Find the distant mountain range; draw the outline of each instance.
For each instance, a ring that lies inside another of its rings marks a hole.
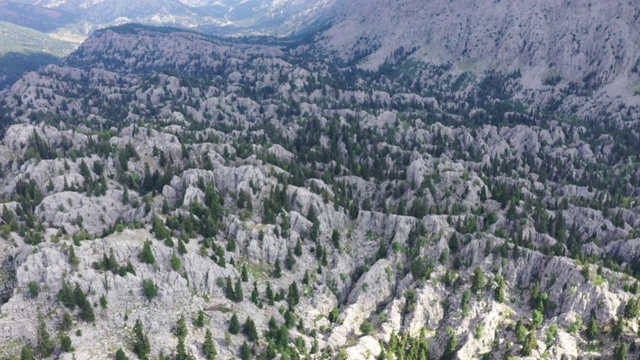
[[[150,25],[183,27],[218,34],[288,35],[307,26],[323,16],[324,13],[336,0],[223,0],[219,1],[203,0],[142,0],[136,1],[114,0],[107,1],[93,0],[16,0],[12,2],[0,2],[0,19],[43,31],[53,31],[64,29],[80,34],[86,35],[93,29],[127,23],[140,23]]]

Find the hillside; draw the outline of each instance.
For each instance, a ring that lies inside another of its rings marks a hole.
[[[17,358],[32,351],[40,358],[82,359],[167,358],[214,358],[271,359],[374,359],[636,358],[638,354],[640,255],[638,245],[640,166],[636,159],[640,141],[637,106],[622,106],[596,121],[569,111],[546,112],[528,106],[518,98],[523,73],[498,71],[454,77],[450,65],[401,56],[370,72],[321,52],[324,45],[305,41],[294,46],[243,44],[174,29],[129,26],[98,31],[62,63],[24,75],[2,99],[0,155],[2,302],[0,309],[0,357]],[[573,93],[558,93],[561,105],[577,99]]]
[[[323,48],[331,49],[340,60],[367,69],[377,69],[386,62],[394,63],[398,60],[421,61],[449,67],[454,77],[463,74],[481,76],[487,69],[508,73],[516,71],[522,76],[516,82],[521,89],[516,96],[526,103],[539,106],[542,111],[556,111],[560,96],[566,103],[559,109],[565,112],[577,108],[581,116],[594,116],[594,112],[606,113],[623,103],[628,106],[639,105],[640,74],[638,70],[640,62],[640,8],[633,2],[595,2],[583,0],[567,2],[551,0],[536,1],[516,0],[503,1],[485,0],[432,0],[428,1],[408,0],[382,0],[370,1],[357,0],[340,2],[332,27],[319,38]]]
[[[30,70],[35,70],[46,65],[59,62],[61,57],[64,57],[76,49],[77,45],[72,43],[55,39],[48,35],[31,29],[0,21],[0,38],[2,38],[0,45],[0,90],[11,85],[22,76],[25,71]]]

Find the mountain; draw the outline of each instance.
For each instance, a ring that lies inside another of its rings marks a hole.
[[[40,0],[15,0],[22,4],[30,5],[34,9],[44,9],[39,12],[58,11],[68,14],[73,14],[75,21],[68,21],[63,25],[74,31],[85,35],[92,30],[116,24],[137,23],[152,25],[174,26],[193,29],[200,29],[211,33],[233,35],[245,34],[260,35],[287,35],[299,30],[322,17],[323,11],[331,6],[335,0],[313,0],[309,1],[295,0],[225,0],[221,1],[201,0],[192,1],[170,0],[155,0],[131,1],[115,0],[105,1],[83,0],[44,1]],[[60,18],[55,18],[49,24],[60,24]],[[13,8],[21,6],[14,3]],[[10,19],[0,17],[6,21]]]
[[[75,16],[70,13],[44,7],[5,1],[0,1],[0,20],[43,32],[48,32],[62,27],[76,20]]]
[[[17,358],[34,352],[38,358],[250,358],[426,359],[585,358],[622,359],[640,356],[639,242],[640,128],[638,108],[623,101],[600,116],[600,109],[577,111],[599,95],[578,83],[572,91],[562,90],[564,78],[544,85],[559,104],[551,110],[523,100],[526,68],[484,71],[476,67],[463,70],[464,59],[442,61],[418,54],[435,45],[413,43],[401,51],[387,43],[390,32],[379,32],[379,39],[391,53],[379,67],[366,65],[382,56],[382,50],[342,48],[335,35],[343,22],[335,21],[332,29],[292,42],[227,40],[180,29],[130,25],[98,30],[60,64],[26,74],[1,96],[0,191],[3,200],[0,230],[0,357]],[[342,44],[364,40],[360,33]],[[362,26],[379,19],[368,14]]]
[[[138,23],[151,25],[170,26],[224,36],[236,37],[241,35],[282,37],[288,35],[313,32],[328,21],[328,12],[335,0],[277,0],[234,0],[212,1],[146,0],[134,1],[112,0],[106,1],[68,0],[64,1],[20,0],[12,1],[0,0],[0,20],[34,30],[38,32],[22,32],[20,36],[25,42],[42,43],[41,39],[49,36],[78,45],[94,30],[117,24]],[[0,70],[0,89],[6,88],[24,72],[36,70],[42,65],[58,62],[45,51],[40,53],[32,53],[30,59],[24,59],[24,55],[14,54],[3,60],[4,65]],[[7,42],[12,43],[15,36],[0,34]],[[62,54],[67,55],[71,51],[67,51]]]
[[[320,40],[341,59],[367,69],[376,69],[386,62],[394,63],[398,58],[453,66],[453,76],[463,74],[482,74],[488,70],[521,73],[521,80],[516,82],[524,89],[519,96],[527,103],[555,107],[557,103],[557,92],[589,93],[567,107],[582,107],[582,115],[588,115],[589,108],[597,107],[606,112],[609,106],[617,106],[620,102],[637,106],[640,99],[635,95],[640,85],[639,65],[640,61],[640,9],[634,2],[600,3],[589,1],[560,2],[553,0],[534,1],[518,0],[503,1],[485,0],[432,0],[428,1],[406,0],[377,0],[373,1],[356,0],[341,2],[329,30],[325,31]]]

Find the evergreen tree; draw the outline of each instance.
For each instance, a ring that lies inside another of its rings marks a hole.
[[[182,255],[186,254],[188,252],[184,243],[181,238],[180,240],[179,238],[178,245],[178,253]]]
[[[339,249],[340,245],[340,234],[338,230],[336,229],[334,229],[332,233],[332,237],[331,238],[334,248]]]
[[[230,276],[227,276],[225,286],[225,295],[227,298],[228,299],[234,301],[235,299],[235,292],[234,290],[232,281]]]
[[[516,324],[516,337],[518,341],[518,342],[522,343],[526,340],[527,330],[521,317]]]
[[[205,325],[205,313],[203,310],[199,310],[196,318],[194,321],[194,325],[201,328],[202,327]]]
[[[184,316],[181,316],[178,321],[176,326],[176,330],[175,335],[179,338],[183,338],[187,336],[188,332],[188,330]]]
[[[156,261],[153,253],[151,247],[151,241],[145,241],[143,248],[139,256],[140,261],[147,264],[151,264],[152,265],[156,263]]]
[[[505,286],[504,279],[500,276],[496,276],[496,280],[498,285],[495,290],[494,295],[495,302],[496,301],[500,303],[503,303],[505,299],[505,295],[504,284]]]
[[[72,345],[72,341],[70,337],[66,335],[65,335],[61,337],[60,342],[60,350],[63,352],[72,352],[74,349]]]
[[[64,306],[71,310],[75,308],[76,304],[74,295],[72,290],[67,283],[63,281],[62,286],[62,287],[58,292],[56,296],[56,299],[61,302]]]
[[[280,278],[282,277],[282,271],[279,259],[276,259],[274,267],[274,277],[279,279]]]
[[[294,280],[289,287],[288,296],[287,301],[288,299],[288,304],[290,308],[294,308],[299,302],[299,294],[297,285],[295,281]]]
[[[158,292],[158,290],[154,282],[150,279],[144,279],[143,282],[143,292],[145,296],[146,296],[148,300],[151,300],[157,296]]]
[[[20,360],[36,360],[32,349],[31,346],[27,345],[27,346],[22,347]]]
[[[234,296],[235,302],[242,302],[244,299],[242,287],[242,283],[240,278],[238,278],[235,285]]]
[[[217,355],[217,351],[214,343],[212,338],[212,334],[210,330],[208,329],[207,328],[205,337],[205,341],[203,345],[203,351],[204,355],[207,360],[213,360],[215,359]]]
[[[285,260],[285,268],[290,271],[294,268],[293,267],[296,263],[296,261],[290,248],[288,249],[287,250],[287,254]]]
[[[229,333],[234,335],[238,334],[240,330],[240,326],[239,321],[236,314],[234,313],[231,318],[229,324]]]
[[[182,264],[181,266],[181,261],[178,256],[174,253],[173,252],[171,259],[171,267],[174,271],[178,272],[181,270]]]
[[[269,305],[273,307],[274,303],[275,298],[274,293],[272,289],[271,284],[270,282],[267,282],[266,295]]]
[[[474,294],[478,293],[484,286],[484,272],[482,268],[477,266],[474,270],[473,274],[471,290]]]
[[[623,332],[624,326],[624,321],[622,317],[619,317],[612,328],[612,336],[617,340],[619,339]]]
[[[254,321],[249,317],[248,316],[243,326],[243,333],[247,336],[250,341],[255,342],[258,340],[258,334]]]
[[[241,350],[241,356],[240,356],[242,360],[251,360],[252,358],[251,350],[249,346],[246,341],[242,343]]]
[[[531,355],[533,351],[534,350],[538,348],[536,335],[535,331],[530,331],[526,337],[525,341],[522,348],[521,352],[523,356],[531,356]]]
[[[186,348],[183,337],[178,337],[178,343],[176,349],[176,355],[175,359],[178,360],[187,360],[188,358],[187,354],[186,353]]]
[[[79,260],[76,255],[75,252],[74,245],[70,245],[69,249],[69,253],[68,258],[69,256],[69,264],[73,266],[73,267],[77,267],[79,264]]]
[[[120,348],[116,351],[115,356],[115,360],[129,360],[129,359],[121,348]]]
[[[42,318],[40,318],[38,327],[37,332],[37,350],[39,354],[42,358],[46,358],[52,355],[52,354],[55,349],[55,344],[46,328],[46,324]]]
[[[78,283],[76,283],[73,293],[75,303],[78,307],[82,307],[86,301],[86,295],[82,289],[80,287]]]
[[[253,287],[253,289],[251,295],[251,300],[254,304],[258,305],[259,301],[259,295],[257,287],[257,282],[254,282]]]
[[[587,326],[587,338],[591,340],[593,340],[597,337],[598,333],[598,326],[594,315],[592,313],[592,315],[589,322]]]
[[[241,272],[241,276],[242,282],[247,282],[248,280],[248,273],[247,269],[246,264],[243,264]]]
[[[614,352],[614,360],[627,360],[627,354],[628,350],[626,344],[622,342],[618,342],[615,347]]]
[[[81,308],[81,310],[79,314],[80,319],[84,320],[86,322],[94,322],[95,320],[95,315],[93,309],[93,308],[90,302],[86,301]]]
[[[630,319],[640,316],[640,298],[638,299],[629,299],[626,304],[625,306],[624,313],[625,318]]]
[[[144,332],[142,322],[138,319],[137,319],[133,329],[134,333],[133,352],[141,359],[147,359],[147,354],[149,354],[151,350],[149,340],[147,336]]]
[[[446,345],[444,351],[443,355],[441,356],[441,360],[452,360],[454,359],[457,352],[457,338],[456,334],[454,330],[450,328],[448,331],[450,335]]]
[[[294,250],[294,254],[299,257],[300,256],[302,255],[302,247],[300,238],[298,238],[296,242],[296,244]]]

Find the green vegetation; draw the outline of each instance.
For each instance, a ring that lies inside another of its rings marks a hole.
[[[154,298],[158,295],[158,290],[154,282],[150,279],[144,279],[142,284],[143,290],[143,294],[148,298],[146,299],[151,300]]]

